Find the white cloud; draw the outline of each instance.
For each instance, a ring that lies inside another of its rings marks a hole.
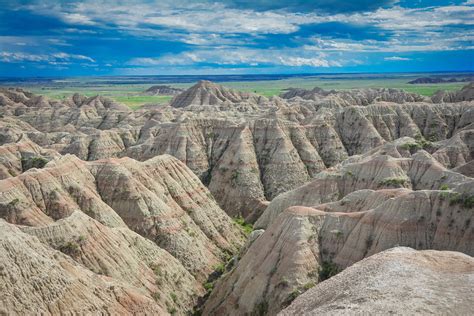
[[[155,58],[133,58],[128,64],[134,66],[187,66],[199,63],[206,63],[216,65],[227,66],[247,64],[254,66],[263,65],[278,65],[294,67],[300,67],[304,66],[315,67],[342,67],[342,62],[329,57],[325,54],[320,53],[306,52],[297,49],[273,50],[238,48],[233,49],[227,48],[222,48],[213,50],[197,50],[190,53],[189,52],[172,55],[167,55]]]
[[[53,65],[62,64],[66,62],[75,60],[78,61],[95,62],[95,60],[87,56],[74,54],[69,54],[61,52],[49,55],[45,54],[34,54],[19,52],[0,52],[0,61],[8,63],[29,62],[45,62]]]
[[[408,61],[412,59],[408,58],[396,56],[393,56],[391,57],[385,57],[384,60],[391,61]]]

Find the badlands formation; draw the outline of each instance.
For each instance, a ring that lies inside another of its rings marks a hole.
[[[472,314],[474,301],[474,87],[472,82],[457,92],[438,92],[431,98],[393,89],[368,89],[344,91],[289,89],[281,95],[269,98],[228,88],[203,80],[184,92],[168,91],[162,86],[148,93],[176,94],[168,105],[132,110],[107,98],[76,95],[60,102],[19,89],[0,89],[0,314],[95,314],[234,315],[394,314]]]

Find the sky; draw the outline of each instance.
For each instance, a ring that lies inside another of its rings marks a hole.
[[[381,72],[462,71],[474,71],[474,0],[314,0],[310,1],[250,0],[226,0],[220,1],[198,0],[127,0],[121,1],[99,0],[65,1],[39,0],[0,0],[0,76],[73,76],[96,75],[181,75],[218,74],[263,74]]]

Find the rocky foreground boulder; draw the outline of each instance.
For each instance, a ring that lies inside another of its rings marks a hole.
[[[472,285],[474,276],[474,258],[458,252],[428,250],[418,251],[409,248],[397,247],[372,256],[357,263],[330,279],[317,285],[300,296],[288,307],[278,314],[282,316],[299,315],[361,314],[392,314],[396,315],[417,314],[452,314],[467,315],[472,313],[472,307],[474,303],[474,294]]]

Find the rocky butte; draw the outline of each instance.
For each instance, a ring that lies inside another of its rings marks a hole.
[[[61,102],[17,88],[0,88],[0,314],[74,314],[237,315],[416,314],[472,314],[474,303],[474,90],[473,82],[458,91],[438,92],[431,98],[395,89],[322,90],[288,89],[282,95],[269,98],[240,91],[202,80],[183,92],[164,86],[154,87],[144,94],[175,94],[168,105],[134,110],[102,96],[88,97],[76,94]]]

